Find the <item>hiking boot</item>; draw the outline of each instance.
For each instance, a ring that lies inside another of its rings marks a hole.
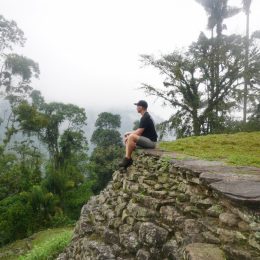
[[[130,166],[130,164],[131,166],[133,162],[132,158],[129,159],[125,157],[121,162],[120,164],[119,162],[119,167],[123,167],[126,168]]]

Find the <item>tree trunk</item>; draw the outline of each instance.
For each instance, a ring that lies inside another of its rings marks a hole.
[[[217,31],[216,48],[217,48],[216,53],[216,67],[215,84],[216,84],[215,89],[216,92],[219,93],[220,87],[220,47],[222,43],[222,24],[222,20],[221,22],[217,24]],[[218,105],[216,105],[216,118],[218,118]],[[217,93],[217,97],[218,99],[218,95]]]
[[[247,117],[247,106],[248,88],[249,79],[248,74],[249,54],[249,11],[248,9],[246,16],[246,34],[245,51],[245,60],[244,77],[244,98],[243,115],[243,122],[246,123]]]
[[[193,131],[195,136],[199,136],[201,132],[200,129],[200,121],[197,114],[197,110],[196,112],[195,110],[192,116],[193,120]]]

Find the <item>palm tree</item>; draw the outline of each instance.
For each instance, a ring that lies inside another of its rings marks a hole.
[[[217,37],[218,36],[220,38],[224,27],[223,22],[224,20],[233,16],[240,12],[241,10],[240,8],[234,7],[228,5],[228,0],[196,0],[197,2],[203,6],[206,11],[208,15],[208,29],[212,31],[212,35],[213,35],[213,31],[216,26]]]
[[[250,9],[252,1],[253,0],[242,0],[243,8],[244,13],[245,11],[246,17],[246,31],[245,50],[245,58],[244,77],[244,97],[243,116],[243,122],[246,123],[247,115],[247,104],[248,88],[248,84],[250,79],[248,78],[249,54],[249,25]]]
[[[219,66],[220,62],[219,51],[221,43],[223,29],[227,26],[223,24],[224,20],[231,17],[235,15],[241,11],[241,9],[236,7],[230,6],[228,4],[228,0],[195,0],[203,6],[208,16],[208,23],[207,28],[211,30],[212,48],[212,55],[211,70],[210,68],[211,73],[211,77],[210,88],[213,93],[216,88],[218,90],[220,86],[219,77],[220,79],[220,70]],[[219,108],[216,104],[215,112],[215,116],[218,117]],[[214,30],[216,27],[216,32],[217,36],[215,41],[214,39]]]

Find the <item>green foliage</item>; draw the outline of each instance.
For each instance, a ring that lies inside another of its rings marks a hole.
[[[8,101],[11,108],[11,113],[8,119],[3,144],[0,145],[0,246],[13,240],[25,237],[43,227],[64,225],[73,222],[78,218],[81,207],[92,194],[92,186],[94,182],[88,179],[87,165],[89,159],[87,154],[88,144],[83,129],[87,119],[85,110],[75,105],[55,102],[46,103],[40,92],[32,89],[31,84],[31,78],[38,78],[40,73],[39,65],[29,58],[13,53],[4,53],[5,49],[12,50],[13,45],[23,45],[25,41],[23,33],[18,27],[14,21],[9,21],[0,15],[0,87],[1,95]],[[109,113],[104,113],[97,124],[107,129],[120,127],[120,118],[117,114],[110,117]],[[38,149],[33,140],[45,146],[50,156],[45,158]],[[44,251],[56,252],[60,245],[54,241],[53,248],[49,245],[44,246]],[[10,144],[11,137],[16,134],[20,134],[23,139],[19,142]],[[32,259],[40,254],[45,259],[43,254],[37,249],[37,253],[32,255]]]
[[[249,123],[253,123],[255,126],[255,130],[259,130],[260,132],[260,102],[253,110],[253,112],[250,118],[249,119]]]
[[[87,144],[82,128],[86,123],[86,115],[85,110],[74,105],[53,102],[51,103],[45,103],[44,100],[39,91],[37,92],[33,92],[31,96],[33,103],[31,104],[27,101],[22,102],[15,110],[15,114],[21,130],[29,135],[32,134],[36,135],[43,143],[47,145],[50,156],[53,158],[53,163],[57,169],[62,166],[62,158],[67,156],[76,150],[82,151],[82,149],[86,149]],[[66,123],[67,127],[62,134],[61,132],[61,127]]]
[[[226,120],[225,121],[223,124],[222,133],[230,133],[245,132],[249,132],[260,131],[260,104],[258,104],[253,110],[252,108],[252,113],[247,122],[246,123],[243,121],[235,120],[231,118]]]
[[[28,191],[24,191],[12,196],[10,194],[0,201],[0,244],[3,245],[16,239],[22,238],[38,230],[42,227],[55,226],[61,226],[73,223],[78,217],[82,206],[92,194],[92,189],[91,189],[93,182],[87,180],[81,177],[81,182],[77,182],[77,175],[74,180],[66,174],[57,176],[52,172],[41,184],[32,186]]]
[[[110,113],[104,112],[99,114],[95,124],[97,128],[95,130],[92,135],[91,140],[96,146],[91,155],[89,164],[88,169],[90,173],[91,178],[94,182],[92,189],[94,193],[97,193],[104,188],[111,179],[113,171],[116,169],[119,159],[123,151],[122,144],[122,139],[117,129],[121,124],[119,115],[114,115]]]
[[[27,203],[26,198],[20,195],[13,195],[15,196],[10,196],[0,201],[0,245],[3,245],[13,240],[19,239],[24,237],[31,233],[30,226],[31,228],[34,222],[34,213],[32,207]]]
[[[213,30],[216,26],[216,30],[219,37],[220,36],[224,27],[223,22],[224,20],[233,16],[239,13],[241,10],[240,8],[231,6],[228,6],[228,1],[226,0],[195,0],[203,6],[206,11],[208,15],[208,30]]]
[[[96,128],[92,135],[91,140],[92,143],[96,145],[102,147],[100,146],[106,147],[111,145],[120,146],[122,145],[122,139],[119,132],[116,129],[120,127],[121,123],[120,119],[120,115],[115,115],[111,113],[105,112],[103,112],[99,114],[95,124]]]
[[[60,209],[58,208],[59,202],[59,198],[54,194],[45,189],[42,186],[36,185],[31,188],[30,192],[24,193],[23,195],[27,197],[28,201],[28,202],[32,208],[33,209],[35,218],[39,220],[42,219],[42,225],[46,225],[50,221],[52,217],[58,210],[59,213]]]
[[[91,172],[91,178],[95,180],[95,182],[92,188],[93,192],[96,194],[100,192],[107,184],[112,178],[112,174],[114,171],[118,166],[119,160],[122,156],[123,152],[124,152],[122,147],[114,146],[111,145],[107,147],[96,147],[93,151],[90,159],[89,170],[90,174]]]
[[[171,129],[175,128],[178,138],[186,136],[221,132],[225,126],[225,121],[230,118],[234,109],[238,107],[242,100],[242,91],[244,76],[244,42],[241,36],[235,35],[226,36],[222,35],[220,45],[217,38],[208,38],[202,32],[197,41],[191,44],[188,51],[183,53],[176,51],[157,59],[149,55],[142,55],[144,64],[157,68],[165,77],[162,88],[156,88],[148,84],[143,84],[142,88],[147,94],[159,97],[172,106],[176,112],[170,119],[165,121],[161,126],[163,131],[167,127]],[[260,56],[260,50],[255,47],[248,69],[251,78],[255,80],[259,79]],[[254,99],[259,98],[259,89],[252,86],[247,96],[251,97],[252,104],[254,104]]]
[[[5,63],[5,68],[13,75],[17,75],[21,76],[23,80],[29,80],[33,77],[34,77],[38,78],[40,73],[39,67],[40,66],[31,59],[15,54],[10,54],[6,56]]]
[[[0,184],[3,184],[0,189],[0,203],[4,203],[0,212],[0,224],[2,228],[2,239],[0,243],[4,244],[18,238],[22,238],[29,234],[38,230],[42,227],[65,225],[74,221],[78,218],[81,207],[92,194],[91,186],[92,182],[87,177],[87,166],[88,162],[87,149],[87,141],[82,128],[86,123],[86,117],[85,110],[70,104],[66,105],[61,103],[46,103],[39,92],[32,92],[31,100],[22,101],[16,106],[12,108],[15,116],[15,131],[27,134],[28,138],[21,142],[9,147],[12,152],[6,153],[4,145],[1,149],[0,171],[2,170],[0,177]],[[50,157],[46,159],[41,155],[31,139],[32,135],[40,141],[44,143],[48,149]],[[17,194],[10,203],[7,204],[6,200],[10,199],[12,194]],[[5,210],[13,210],[6,216]],[[19,222],[15,216],[21,217]],[[15,228],[19,232],[14,232]]]
[[[87,141],[85,136],[83,130],[73,131],[69,129],[66,129],[63,133],[60,138],[59,144],[62,156],[64,160],[69,159],[76,153],[87,150]]]
[[[18,260],[37,260],[56,259],[56,258],[60,252],[61,253],[66,246],[67,246],[70,241],[72,236],[72,232],[70,231],[66,231],[66,230],[62,232],[51,236],[52,237],[48,239],[37,245],[30,251],[24,256],[20,256]]]
[[[24,33],[17,25],[14,21],[10,21],[5,19],[1,14],[0,17],[0,64],[1,68],[0,75],[0,97],[2,97],[9,101],[9,104],[12,110],[7,121],[6,130],[4,141],[4,146],[8,146],[7,145],[13,135],[19,131],[15,127],[15,117],[13,113],[15,108],[24,100],[26,99],[32,90],[31,83],[32,78],[38,78],[40,73],[39,66],[36,62],[29,58],[14,53],[10,53],[10,49],[11,51],[15,45],[23,46],[25,42]]]
[[[120,127],[121,123],[120,115],[114,114],[107,112],[103,112],[98,115],[98,119],[96,120],[95,127],[105,129],[116,129]]]
[[[80,214],[81,207],[86,203],[93,194],[92,189],[94,185],[94,180],[89,180],[84,182],[74,189],[70,190],[65,194],[64,199],[64,213],[72,220],[77,220]]]
[[[32,77],[38,78],[40,73],[39,66],[36,62],[31,59],[17,54],[12,53],[10,54],[0,56],[0,65],[2,62],[2,69],[0,73],[0,88],[3,88],[4,92],[0,94],[7,99],[10,103],[13,108],[16,104],[25,99],[32,90],[32,88],[30,85]],[[15,85],[14,82],[18,82]]]
[[[42,161],[42,157],[38,150],[33,146],[33,142],[25,143],[18,144],[20,143],[14,143],[14,146],[10,148],[13,152],[11,153],[4,153],[3,149],[1,154],[0,152],[0,173],[1,171],[0,180],[0,200],[3,199],[9,195],[17,194],[23,191],[28,191],[32,186],[41,183],[41,172],[40,168]],[[32,147],[29,146],[31,143]]]
[[[260,150],[260,131],[258,132],[249,132],[251,133],[244,132],[233,134],[223,134],[211,135],[196,137],[190,137],[179,139],[173,142],[164,142],[160,143],[160,147],[168,151],[173,151],[183,153],[187,155],[190,155],[205,159],[212,160],[223,160],[230,164],[239,165],[246,165],[260,167],[260,156],[259,158]]]
[[[25,132],[39,132],[42,128],[47,127],[47,126],[49,122],[48,117],[42,113],[37,112],[37,107],[33,105],[29,105],[28,101],[24,101],[19,104],[19,105],[14,111],[18,118],[17,119],[20,124],[21,129]]]
[[[50,228],[51,227],[64,227],[69,226],[75,224],[75,220],[72,219],[68,216],[62,212],[61,211],[57,211],[59,212],[56,212],[54,216],[53,215],[49,223]],[[79,216],[78,214],[77,217]],[[82,207],[82,204],[81,205]]]
[[[38,185],[34,185],[30,190],[26,192],[22,192],[15,195],[9,196],[4,199],[0,200],[0,234],[1,232],[0,240],[0,244],[2,245],[13,240],[22,238],[36,231],[41,227],[45,227],[51,225],[53,222],[53,217],[56,213],[62,211],[59,207],[59,198],[52,193],[44,189]]]
[[[106,147],[111,145],[115,145],[119,146],[122,145],[122,139],[119,132],[117,130],[111,129],[107,129],[97,128],[93,133],[91,138],[91,142],[96,145]]]
[[[24,33],[17,25],[15,21],[10,21],[4,18],[4,16],[0,15],[0,49],[1,53],[4,49],[10,49],[12,50],[13,45],[18,45],[23,46],[25,42]]]
[[[223,86],[219,87],[219,89],[213,89],[209,84],[208,78],[205,74],[210,71],[212,55],[211,55],[204,50],[212,48],[212,42],[205,35],[201,35],[196,43],[190,46],[189,51],[184,53],[174,52],[168,55],[164,55],[159,59],[155,59],[154,57],[147,55],[142,56],[144,64],[152,66],[158,69],[161,73],[165,75],[165,79],[163,88],[156,88],[147,84],[143,84],[143,88],[147,94],[158,96],[179,110],[171,118],[172,127],[177,128],[177,133],[180,132],[179,136],[188,136],[192,134],[197,135],[201,134],[201,129],[209,115],[215,108],[215,104],[223,100],[226,94],[226,89],[232,85],[239,75],[235,77],[228,81],[227,74],[231,74],[228,70],[223,76]],[[236,62],[241,58],[232,55],[230,67],[232,67],[232,71],[239,72],[239,63]],[[223,55],[227,55],[232,50],[228,49],[223,50]],[[221,96],[220,95],[221,89],[223,92]]]
[[[222,132],[225,133],[232,133],[245,132],[249,132],[260,131],[260,124],[259,120],[249,119],[248,122],[244,123],[243,121],[231,120],[225,122],[225,126],[226,125]]]
[[[166,77],[162,87],[154,87],[148,84],[143,84],[142,89],[148,94],[161,98],[165,104],[169,104],[174,108],[175,112],[169,119],[157,126],[160,133],[160,139],[169,130],[174,129],[178,138],[194,135],[220,133],[224,131],[228,122],[241,107],[243,107],[244,121],[246,123],[246,114],[250,114],[252,107],[259,103],[260,97],[259,85],[260,79],[260,52],[259,45],[253,40],[258,37],[258,32],[253,33],[249,41],[248,32],[246,38],[239,35],[224,35],[223,30],[227,27],[224,23],[225,19],[232,17],[243,9],[239,7],[229,6],[228,0],[195,0],[204,7],[208,15],[208,29],[212,31],[210,39],[202,32],[197,41],[191,44],[186,52],[174,51],[167,55],[162,55],[160,59],[156,59],[151,55],[141,55],[144,64],[157,68],[161,74]],[[251,0],[244,0],[243,5],[244,10],[249,17]]]
[[[9,259],[7,260],[19,259],[19,257],[26,257],[30,254],[34,252],[35,252],[36,248],[39,249],[39,248],[43,249],[45,244],[49,241],[51,240],[55,240],[59,237],[63,236],[63,234],[70,233],[72,236],[73,228],[74,227],[67,227],[65,228],[58,228],[46,229],[36,233],[24,239],[15,241],[16,242],[11,243],[0,248],[0,251],[1,259],[5,260]],[[48,255],[46,255],[44,259],[48,259]],[[52,252],[49,253],[52,254]],[[47,254],[47,249],[46,252]]]

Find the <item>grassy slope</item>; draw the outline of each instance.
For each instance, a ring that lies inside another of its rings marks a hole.
[[[203,136],[195,137],[189,137],[181,139],[171,142],[160,142],[160,148],[169,151],[174,151],[198,157],[203,159],[212,160],[223,160],[229,164],[234,165],[238,165],[253,166],[260,167],[260,131],[248,133],[244,132],[233,134],[220,134]]]
[[[37,260],[44,259],[53,259],[53,256],[56,256],[58,252],[62,250],[66,246],[70,240],[73,231],[73,227],[69,227],[65,228],[57,228],[44,230],[34,234],[30,237],[22,240],[18,240],[10,244],[0,248],[0,259],[7,260],[19,259],[20,260],[27,259],[25,260],[34,259],[39,259]],[[9,255],[5,257],[2,255]]]

